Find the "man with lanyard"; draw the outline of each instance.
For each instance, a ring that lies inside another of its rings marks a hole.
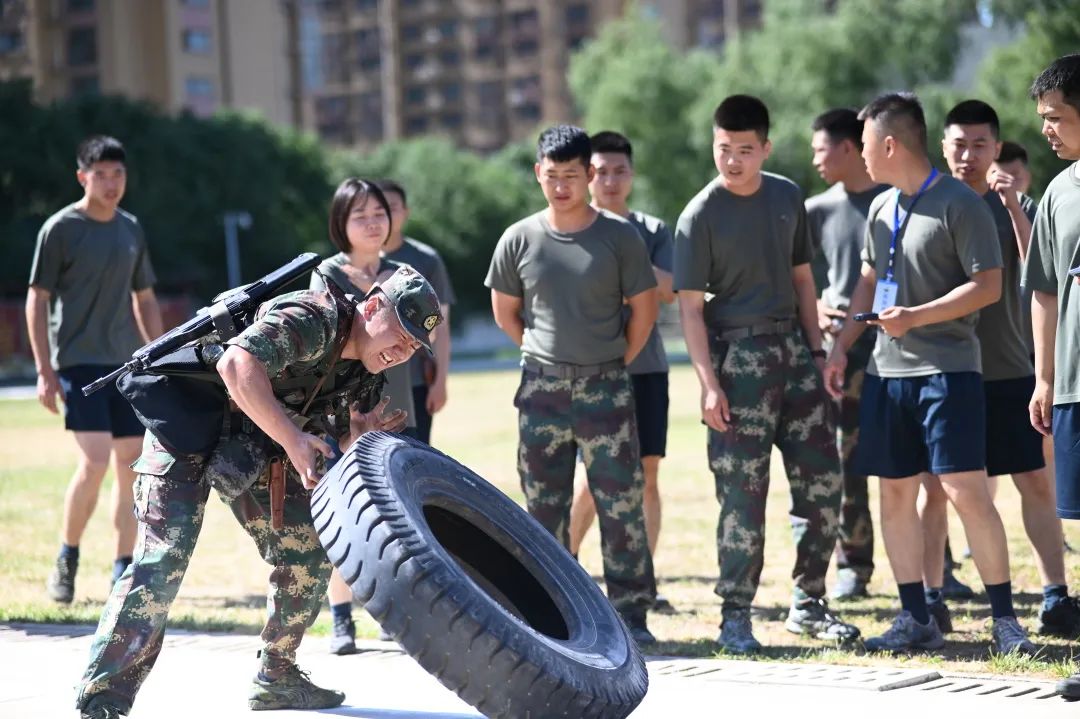
[[[928,159],[926,122],[920,103],[912,94],[884,94],[864,108],[863,156],[871,178],[898,188],[876,198],[869,211],[862,271],[848,311],[853,317],[837,338],[825,368],[825,383],[835,398],[842,397],[846,354],[868,322],[880,329],[863,388],[858,456],[863,472],[881,477],[881,531],[903,607],[889,631],[866,641],[867,650],[890,651],[940,648],[945,642],[937,622],[929,615],[923,585],[923,534],[916,507],[922,472],[937,474],[964,525],[991,604],[995,649],[1001,653],[1036,651],[1014,615],[1005,531],[986,487],[985,410],[979,344],[975,331],[979,309],[1000,299],[1002,259],[993,218],[984,200],[957,179],[939,174]]]

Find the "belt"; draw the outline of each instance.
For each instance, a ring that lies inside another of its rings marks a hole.
[[[747,327],[723,330],[719,334],[719,339],[725,341],[767,335],[774,335],[781,334],[793,331],[796,327],[794,320],[783,320],[779,321],[757,324]]]
[[[544,364],[527,360],[522,362],[522,366],[526,372],[535,375],[553,377],[561,379],[574,379],[598,375],[607,372],[624,369],[624,362],[619,360],[593,365],[577,365],[565,363],[555,364]]]

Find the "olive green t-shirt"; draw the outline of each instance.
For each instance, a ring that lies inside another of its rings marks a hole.
[[[642,212],[632,211],[627,219],[638,231],[646,246],[651,265],[664,271],[671,272],[673,259],[673,247],[671,234],[667,226],[662,220]],[[653,327],[646,345],[628,367],[630,374],[640,374],[664,372],[670,370],[657,323]]]
[[[849,305],[851,296],[861,274],[861,252],[865,236],[866,220],[870,206],[875,197],[888,188],[882,184],[862,192],[848,192],[842,183],[837,183],[824,192],[809,198],[806,202],[808,232],[815,251],[815,266],[820,258],[825,266],[825,281],[822,287],[821,298],[828,307],[846,311]],[[820,279],[815,271],[815,280]]]
[[[1069,269],[1080,265],[1080,162],[1075,163],[1056,176],[1047,189],[1038,206],[1029,252],[1023,275],[1025,289],[1057,295],[1058,312],[1055,357],[1054,401],[1056,405],[1080,402],[1080,289],[1068,274]]]
[[[941,298],[979,272],[1002,267],[1002,260],[994,218],[985,201],[961,181],[944,175],[923,193],[908,217],[896,244],[895,279],[898,285],[895,305],[903,307],[917,306]],[[980,349],[975,330],[978,312],[957,319],[916,328],[895,340],[879,330],[868,373],[882,377],[913,377],[950,372],[981,372]],[[863,260],[875,268],[879,283],[886,275],[898,191],[891,190],[878,196],[872,204],[869,212]],[[911,205],[912,196],[901,195],[901,222]]]
[[[582,231],[567,233],[555,231],[546,220],[545,210],[519,221],[506,230],[496,246],[485,282],[486,287],[523,300],[524,334],[521,353],[525,359],[547,364],[597,365],[621,359],[627,350],[622,301],[655,287],[656,283],[644,241],[629,221],[600,210],[594,222]]]
[[[705,304],[705,322],[711,329],[731,329],[747,327],[766,322],[795,319],[796,299],[792,282],[792,267],[811,262],[812,248],[806,226],[806,214],[800,187],[786,177],[762,172],[762,186],[751,196],[736,195],[725,189],[718,179],[711,182],[691,200],[679,218],[675,235],[674,272],[674,289],[700,291],[712,294]]]
[[[407,427],[417,427],[408,362],[391,368],[383,372],[386,379],[382,394],[389,397],[389,402],[385,412],[389,413],[399,408],[407,414]],[[342,268],[349,263],[349,257],[343,253],[338,253],[321,262],[318,269],[346,293],[362,298],[368,293],[355,285]],[[378,272],[378,280],[385,279],[402,265],[383,257]],[[311,277],[310,288],[314,290],[325,290],[325,284],[321,276],[314,271]],[[426,352],[421,348],[418,352]]]
[[[1021,303],[1020,276],[1022,265],[1011,217],[996,192],[992,190],[982,196],[994,216],[1003,262],[1001,297],[999,301],[980,310],[977,328],[981,348],[983,380],[991,381],[1029,377],[1035,373],[1024,332],[1023,313],[1030,313],[1030,304],[1025,309]],[[1020,200],[1023,211],[1033,222],[1036,209],[1034,202],[1028,196],[1022,196]]]
[[[455,304],[456,298],[446,267],[441,257],[433,247],[419,241],[406,237],[400,247],[393,252],[385,253],[386,258],[398,263],[410,265],[431,284],[442,305],[449,306]],[[409,362],[412,387],[426,385],[424,374],[426,353],[417,352]],[[444,324],[438,331],[450,331],[449,326]]]
[[[156,281],[142,229],[135,216],[118,209],[111,221],[99,223],[70,204],[49,218],[39,231],[29,284],[50,291],[49,334],[52,366],[57,369],[80,365],[119,365],[129,360],[133,352],[144,344],[134,316],[131,293],[152,287]]]

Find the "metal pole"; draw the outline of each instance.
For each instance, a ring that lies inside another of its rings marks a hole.
[[[230,289],[237,287],[241,284],[241,276],[238,229],[249,229],[252,224],[251,215],[245,211],[231,211],[225,213],[223,219],[224,225],[226,252],[227,285]]]

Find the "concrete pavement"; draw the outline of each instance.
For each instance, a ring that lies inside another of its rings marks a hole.
[[[1080,716],[1080,705],[1067,703],[1054,695],[1052,683],[993,678],[942,677],[931,670],[836,667],[715,660],[655,658],[649,661],[651,688],[633,719],[758,716],[808,717],[830,715],[875,719],[886,717],[1011,717],[1031,715],[1046,719]],[[363,642],[361,654],[339,658],[325,653],[325,638],[310,639],[301,647],[299,664],[321,685],[345,690],[346,705],[322,712],[275,712],[273,718],[308,717],[318,714],[369,719],[481,719],[481,715],[444,688],[391,643]],[[132,718],[252,718],[245,704],[248,683],[256,665],[257,636],[169,632],[164,648],[132,711]],[[19,624],[0,626],[0,713],[4,719],[75,717],[72,688],[84,666],[90,641],[91,627]]]

